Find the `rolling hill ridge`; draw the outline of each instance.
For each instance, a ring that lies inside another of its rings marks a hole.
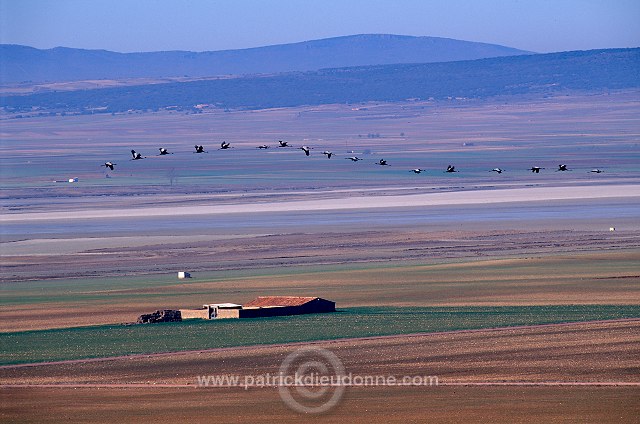
[[[0,45],[0,56],[2,60],[0,79],[3,83],[88,80],[95,79],[152,78],[165,77],[203,77],[234,74],[235,75],[317,70],[323,68],[330,68],[403,63],[425,63],[467,60],[525,54],[532,53],[504,46],[434,37],[420,37],[380,34],[365,34],[246,49],[202,52],[176,51],[137,53],[120,53],[103,50],[86,50],[61,47],[45,50],[16,45]]]
[[[131,110],[154,111],[169,107],[197,111],[196,105],[225,108],[253,109],[337,103],[355,103],[373,101],[403,101],[409,99],[482,98],[510,95],[551,94],[569,91],[598,92],[640,88],[640,48],[565,52],[440,63],[387,65],[326,69],[315,71],[241,77],[226,79],[205,80],[62,92],[49,92],[1,98],[2,104],[8,112],[41,111],[61,111],[79,113],[113,113]]]

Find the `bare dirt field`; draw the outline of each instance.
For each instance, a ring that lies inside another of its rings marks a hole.
[[[636,371],[640,363],[640,320],[620,320],[620,321],[548,325],[482,330],[460,331],[419,335],[407,335],[315,342],[308,345],[331,350],[339,357],[347,371],[364,375],[386,374],[399,376],[410,375],[437,375],[440,383],[563,382],[640,382]],[[155,355],[139,355],[123,358],[108,358],[104,360],[68,361],[70,363],[0,366],[0,379],[4,385],[19,384],[162,384],[197,385],[196,377],[200,375],[219,374],[224,375],[257,375],[267,373],[277,374],[283,358],[303,344],[257,346]]]
[[[0,389],[4,403],[0,411],[0,417],[4,422],[29,423],[57,422],[82,423],[136,423],[162,420],[177,422],[209,423],[214,419],[219,422],[232,423],[245,423],[249,421],[266,421],[285,423],[313,422],[326,423],[371,423],[382,419],[391,423],[417,423],[427,421],[442,423],[479,422],[506,423],[563,423],[570,422],[593,423],[633,423],[640,412],[637,401],[640,391],[635,387],[442,387],[435,388],[401,388],[391,391],[381,388],[355,388],[348,390],[339,406],[330,413],[318,416],[295,414],[283,404],[276,390],[262,389],[246,391],[242,389],[226,389],[222,396],[219,391],[176,388],[30,388]]]
[[[383,415],[393,422],[421,421],[426,417],[444,422],[477,421],[479,416],[499,422],[562,422],[568,416],[581,422],[631,422],[640,410],[637,398],[640,388],[637,370],[640,365],[640,327],[637,321],[545,326],[495,330],[324,342],[313,345],[331,350],[343,363],[347,372],[362,375],[426,375],[438,377],[439,387],[347,387],[345,395],[336,408],[321,416],[305,416],[323,422],[367,420]],[[132,420],[137,416],[149,421],[162,417],[191,417],[197,422],[205,422],[213,413],[228,422],[242,422],[260,416],[292,423],[302,417],[286,408],[274,387],[252,388],[196,387],[198,375],[257,375],[277,372],[283,357],[299,346],[282,346],[227,349],[176,355],[144,356],[116,360],[0,369],[1,393],[3,398],[2,417],[6,420],[38,421],[46,416],[54,420],[101,422],[117,419]],[[48,384],[72,387],[44,387]],[[23,384],[36,385],[32,387],[16,387]]]

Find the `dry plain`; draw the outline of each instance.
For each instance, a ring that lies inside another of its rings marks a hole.
[[[125,322],[156,308],[193,306],[214,301],[243,302],[264,294],[318,295],[337,301],[339,307],[371,306],[638,305],[640,301],[640,123],[637,92],[592,96],[575,95],[541,99],[350,105],[258,111],[214,112],[191,115],[173,113],[51,117],[2,120],[1,240],[2,266],[0,325],[3,333]],[[638,383],[640,342],[636,320],[566,326],[331,342],[324,343],[354,372],[411,374],[421,371],[440,376],[442,383],[565,382],[574,386],[443,386],[435,388],[350,388],[336,409],[315,419],[328,422],[385,417],[391,422],[459,421],[526,422],[631,422],[638,413],[638,386],[596,385],[600,383]],[[206,422],[213,413],[223,422],[244,422],[252,418],[296,422],[301,418],[283,405],[274,389],[199,389],[192,387],[196,375],[225,372],[256,373],[272,371],[293,347],[287,345],[77,364],[0,369],[3,421],[154,421],[159,417]],[[299,150],[274,147],[278,138],[314,147],[309,158]],[[75,387],[8,387],[13,384],[70,384],[95,384]],[[174,279],[176,270],[191,270],[196,278],[184,283]],[[143,161],[129,161],[131,147],[149,156]],[[197,156],[191,151],[195,143],[206,145],[210,153]],[[119,164],[108,174],[99,165],[109,159]],[[174,156],[156,157],[157,147],[168,147]],[[227,151],[215,150],[223,138],[235,147]],[[441,171],[452,162],[460,172],[450,175]],[[571,172],[555,172],[558,163],[569,163]],[[354,153],[366,159],[356,164],[344,159]],[[538,175],[526,170],[533,165],[546,168]],[[321,153],[325,148],[337,154],[328,161]],[[255,147],[265,142],[273,147],[262,152]],[[79,183],[54,183],[75,176]],[[384,156],[390,167],[373,164]],[[420,175],[409,171],[418,167],[428,169]],[[490,171],[498,166],[507,170],[500,175]]]

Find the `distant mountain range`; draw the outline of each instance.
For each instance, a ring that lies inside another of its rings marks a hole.
[[[0,44],[0,79],[2,83],[71,81],[105,79],[180,77],[205,77],[230,74],[239,75],[305,71],[333,68],[404,63],[427,63],[456,61],[529,54],[529,52],[504,46],[434,37],[420,37],[378,34],[339,37],[296,43],[237,50],[198,52],[176,51],[138,53],[120,53],[103,50],[85,50],[60,47],[44,50],[25,46]]]
[[[154,111],[166,108],[200,111],[196,105],[224,108],[245,108],[252,109],[336,103],[356,103],[372,101],[403,101],[410,99],[483,98],[508,95],[552,94],[572,91],[595,92],[640,88],[640,48],[581,51],[517,56],[454,62],[417,64],[402,64],[326,69],[317,71],[299,72],[231,78],[59,92],[50,92],[4,97],[1,104],[9,111],[64,111],[78,113],[111,113],[133,110]]]

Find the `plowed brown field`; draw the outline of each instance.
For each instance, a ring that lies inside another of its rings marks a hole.
[[[325,342],[315,344],[330,350],[340,358],[347,372],[363,375],[426,375],[439,377],[439,387],[348,387],[339,405],[324,415],[303,418],[320,422],[364,422],[382,416],[390,422],[420,422],[426,419],[441,422],[479,421],[506,422],[563,422],[569,416],[580,422],[631,422],[640,411],[638,400],[640,393],[640,322],[632,321],[543,326],[534,328],[522,328]],[[146,422],[168,419],[204,422],[216,415],[223,422],[244,422],[261,417],[284,422],[297,422],[304,417],[287,409],[275,388],[197,388],[197,375],[256,375],[277,372],[283,358],[298,346],[278,346],[232,349],[175,355],[147,356],[114,360],[0,369],[2,402],[1,417],[7,421],[37,422],[47,418],[76,422],[132,422],[137,418]],[[76,385],[72,387],[7,387],[20,384],[41,385]],[[493,385],[465,386],[464,383]],[[551,386],[547,384],[571,384],[567,386]]]

